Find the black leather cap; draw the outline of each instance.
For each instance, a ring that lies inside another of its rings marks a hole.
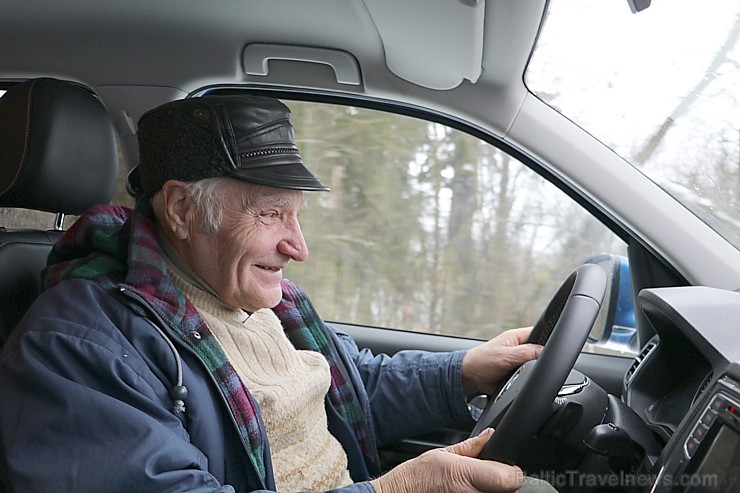
[[[144,114],[139,120],[138,133],[140,164],[129,176],[129,187],[135,193],[154,194],[170,179],[188,182],[222,176],[226,176],[262,185],[280,188],[311,191],[329,191],[328,187],[312,174],[304,165],[294,140],[294,129],[290,120],[290,110],[282,102],[270,97],[246,95],[217,95],[173,101],[160,106]]]

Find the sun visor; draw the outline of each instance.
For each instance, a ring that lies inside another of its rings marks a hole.
[[[383,41],[387,64],[390,70],[399,77],[421,86],[438,90],[445,90],[455,88],[465,79],[476,83],[482,71],[484,12],[485,0],[364,0],[370,14]]]

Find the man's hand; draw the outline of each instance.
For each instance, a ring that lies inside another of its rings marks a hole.
[[[506,331],[493,339],[469,350],[462,361],[462,374],[463,392],[467,398],[480,392],[490,396],[495,391],[500,380],[513,370],[530,360],[538,358],[543,346],[532,344],[524,344],[532,328],[521,328]]]
[[[398,466],[389,472],[371,482],[377,493],[491,493],[514,492],[518,490],[524,479],[521,468],[492,461],[476,459],[493,432],[490,428],[485,430],[479,435],[454,445],[429,451]]]

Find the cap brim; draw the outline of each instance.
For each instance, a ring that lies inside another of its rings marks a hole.
[[[302,163],[294,163],[292,164],[285,164],[234,170],[227,174],[230,177],[262,185],[278,188],[308,191],[330,191],[330,188],[313,175]]]

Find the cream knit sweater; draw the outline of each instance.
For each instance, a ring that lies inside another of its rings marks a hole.
[[[270,446],[277,491],[284,493],[303,491],[324,491],[352,483],[347,468],[347,457],[340,444],[328,431],[324,400],[330,384],[329,366],[324,357],[313,351],[296,350],[288,340],[276,315],[270,309],[263,309],[251,314],[228,305],[218,298],[194,286],[173,272],[174,282],[193,303],[224,350],[228,359],[259,404]]]

